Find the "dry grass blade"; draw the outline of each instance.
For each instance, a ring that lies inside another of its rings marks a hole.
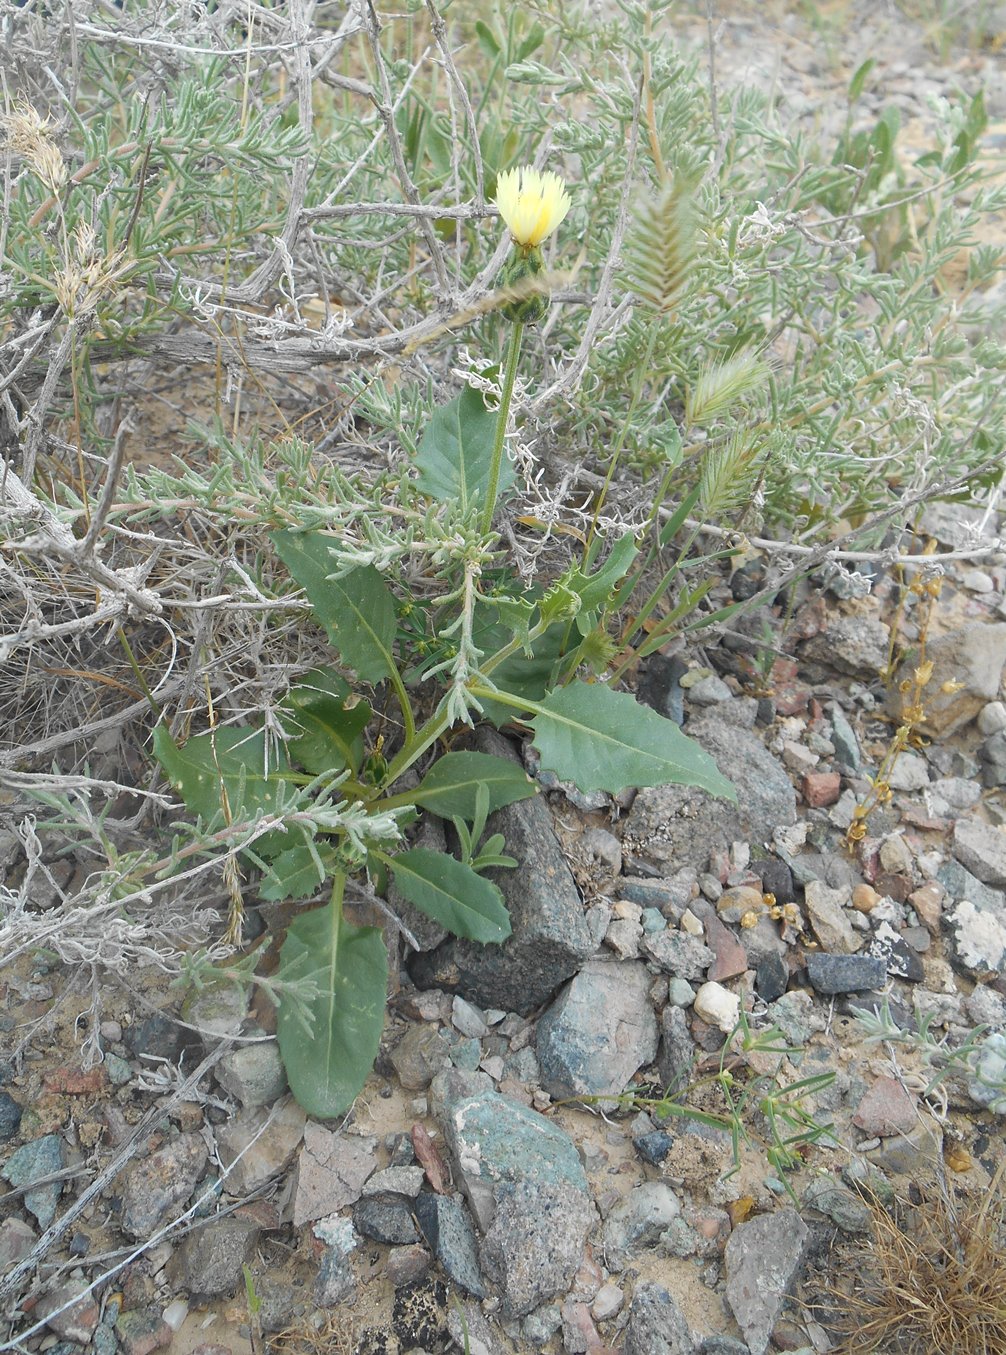
[[[835,1326],[841,1335],[841,1355],[989,1355],[1006,1355],[1006,1202],[1002,1193],[1003,1161],[982,1201],[973,1195],[955,1201],[944,1181],[936,1194],[908,1212],[901,1209],[892,1214],[876,1202],[873,1206],[873,1241],[869,1249],[852,1258],[850,1292],[830,1287],[830,1297],[839,1313]]]

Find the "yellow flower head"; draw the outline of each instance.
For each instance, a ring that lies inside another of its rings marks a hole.
[[[515,243],[522,248],[535,248],[552,234],[565,217],[571,205],[571,200],[562,179],[554,172],[542,172],[529,167],[511,169],[500,174],[497,179],[496,200],[500,212],[509,229]]]

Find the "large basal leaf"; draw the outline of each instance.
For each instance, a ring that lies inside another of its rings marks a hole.
[[[541,754],[542,767],[575,784],[583,791],[599,789],[615,794],[627,787],[645,787],[668,783],[692,785],[731,800],[737,799],[733,785],[721,774],[709,754],[679,730],[679,726],[627,695],[600,684],[577,682],[553,692],[535,706],[532,724],[535,731],[534,745]]]
[[[344,1114],[360,1091],[376,1059],[384,1021],[388,964],[380,929],[354,926],[343,919],[341,911],[332,904],[302,915],[291,924],[280,953],[279,978],[285,980],[313,979],[320,992],[310,1005],[314,1032],[309,1036],[286,998],[281,998],[277,1023],[279,1046],[292,1091],[305,1112],[323,1119]]]
[[[321,668],[307,673],[289,692],[283,703],[285,729],[291,736],[287,745],[290,756],[313,775],[350,767],[355,773],[359,768],[363,751],[362,733],[372,714],[370,704],[356,696],[342,677],[331,669]]]
[[[163,723],[155,729],[153,739],[154,752],[170,781],[194,815],[208,823],[221,818],[228,823],[250,819],[261,813],[275,813],[281,786],[280,776],[288,766],[281,749],[271,749],[268,775],[266,769],[264,731],[238,727],[227,727],[192,737],[182,746],[176,744]],[[290,832],[274,831],[256,840],[253,850],[260,855],[270,856],[293,844]]]
[[[305,590],[318,620],[325,628],[344,662],[366,682],[377,683],[389,675],[394,665],[392,650],[396,631],[396,618],[394,600],[380,573],[372,566],[360,567],[339,578],[329,578],[336,567],[331,555],[331,538],[321,533],[297,533],[283,529],[270,534],[274,547],[293,577]]]
[[[336,868],[338,857],[334,849],[322,841],[312,850],[305,845],[295,847],[281,853],[271,862],[257,889],[260,898],[270,901],[306,898],[317,893],[324,882]]]
[[[467,386],[464,391],[447,404],[435,409],[417,449],[416,465],[419,472],[417,483],[420,490],[439,502],[458,501],[464,510],[484,496],[489,476],[498,414],[486,408],[481,393]],[[504,457],[501,465],[499,491],[503,492],[513,484],[514,472],[508,458]]]
[[[447,854],[416,847],[389,859],[397,887],[407,900],[458,937],[484,942],[500,942],[510,935],[510,920],[499,889],[468,866]]]
[[[478,787],[484,784],[488,793],[488,812],[492,812],[506,805],[534,795],[538,789],[519,765],[506,759],[475,751],[446,753],[437,760],[423,778],[413,797],[416,803],[446,819],[456,816],[469,820],[473,818]]]

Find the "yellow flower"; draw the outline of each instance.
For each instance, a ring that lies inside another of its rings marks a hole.
[[[553,233],[566,215],[572,203],[563,180],[554,172],[542,172],[529,167],[511,169],[500,174],[497,179],[496,200],[500,213],[508,227],[515,243],[524,249],[536,247]]]

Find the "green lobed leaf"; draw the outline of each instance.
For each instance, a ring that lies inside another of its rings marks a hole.
[[[604,685],[576,682],[553,692],[533,707],[534,744],[541,755],[542,767],[575,784],[583,791],[602,789],[614,794],[628,787],[640,787],[671,783],[693,785],[730,800],[737,799],[733,785],[719,772],[711,756],[670,721],[624,693],[617,692]]]
[[[259,884],[257,892],[262,899],[272,901],[306,898],[316,893],[335,868],[337,857],[334,850],[322,843],[313,850],[304,844],[283,852],[270,863],[270,868]]]
[[[334,903],[299,916],[290,926],[280,953],[279,978],[294,981],[313,978],[320,992],[308,1005],[313,1019],[313,1031],[308,1035],[291,1004],[281,998],[276,1025],[279,1045],[292,1092],[307,1114],[328,1119],[346,1112],[360,1091],[376,1059],[384,1021],[388,967],[387,955],[380,929],[349,924]]]
[[[291,736],[287,745],[290,755],[310,773],[319,774],[348,767],[357,773],[363,756],[362,733],[372,714],[370,704],[356,697],[348,683],[331,668],[317,668],[305,675],[288,693],[282,708],[286,715],[285,726]]]
[[[476,751],[446,753],[437,760],[423,778],[414,795],[416,803],[446,819],[456,816],[469,820],[473,817],[478,785],[484,785],[488,792],[488,813],[537,793],[537,788],[519,765],[506,759]]]
[[[481,393],[467,386],[463,392],[448,403],[435,409],[417,449],[416,464],[418,470],[417,487],[438,502],[457,501],[465,511],[484,495],[489,477],[498,413],[487,409]],[[500,474],[499,492],[503,493],[513,484],[514,470],[508,459],[504,457]]]
[[[344,661],[366,682],[377,683],[394,670],[393,646],[396,630],[396,617],[394,600],[378,570],[372,566],[360,567],[338,578],[330,577],[335,567],[331,556],[332,538],[320,532],[303,533],[282,530],[271,533],[271,539],[279,555],[295,580],[304,588],[316,616]]]
[[[479,875],[469,866],[446,854],[423,848],[415,848],[388,859],[397,888],[407,900],[457,936],[481,942],[500,942],[510,935],[510,920],[499,889],[490,881]]]
[[[207,824],[223,816],[225,822],[237,822],[277,810],[282,776],[289,766],[281,749],[271,751],[267,774],[264,731],[241,727],[228,727],[191,737],[182,747],[176,744],[166,726],[162,724],[155,729],[153,739],[154,753],[175,789],[180,793],[187,807]],[[268,857],[290,845],[292,834],[275,830],[255,841],[254,849],[257,854]]]

